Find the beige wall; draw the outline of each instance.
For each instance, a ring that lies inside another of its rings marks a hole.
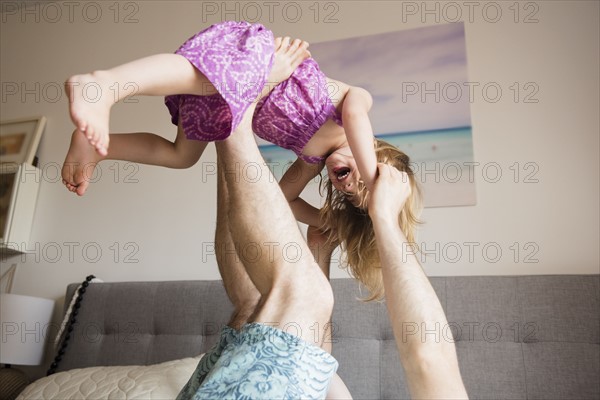
[[[420,231],[420,241],[434,253],[424,264],[429,275],[479,275],[599,273],[599,200],[599,99],[599,3],[591,1],[531,2],[521,8],[515,24],[515,9],[510,9],[512,2],[476,3],[471,17],[467,6],[462,2],[437,4],[440,24],[454,18],[458,5],[465,21],[469,79],[482,85],[495,81],[504,90],[498,103],[487,102],[477,90],[471,107],[475,160],[481,164],[496,163],[502,168],[502,177],[498,183],[487,183],[481,168],[476,168],[477,206],[427,209],[422,217],[427,222]],[[222,17],[206,13],[222,7],[222,2],[145,1],[121,3],[118,16],[112,2],[74,3],[72,16],[64,3],[47,5],[28,15],[7,10],[2,14],[0,71],[3,88],[1,119],[44,114],[49,120],[38,152],[44,172],[31,238],[31,255],[6,260],[3,270],[12,262],[20,262],[13,292],[59,299],[68,283],[81,280],[91,272],[106,281],[147,280],[219,279],[213,256],[205,252],[214,237],[215,210],[214,148],[210,147],[200,163],[190,170],[180,171],[110,162],[101,166],[101,176],[85,197],[79,198],[66,191],[54,178],[67,150],[72,126],[68,116],[66,99],[54,90],[71,74],[106,68],[149,54],[174,51],[188,36]],[[263,17],[260,21],[280,35],[298,36],[313,42],[412,28],[435,23],[436,14],[422,15],[421,2],[359,1],[320,3],[316,24],[313,2],[296,2],[303,15],[295,22],[297,7],[276,2],[271,23],[267,2],[258,1]],[[138,103],[118,104],[112,114],[111,131],[151,131],[172,138],[175,132],[161,98],[140,98]],[[522,96],[530,92],[523,87],[530,81],[540,89],[534,96],[538,103],[515,102],[510,87],[518,81]],[[256,8],[237,6],[230,1],[228,18],[255,18]],[[34,93],[9,94],[3,89],[16,82]],[[535,163],[537,183],[524,183],[525,176],[534,169],[524,169],[525,163]],[[519,163],[521,173],[516,184],[514,180],[514,163]],[[499,21],[492,24],[498,6],[503,13]],[[343,270],[334,269],[333,277],[346,277]],[[339,22],[323,23],[329,14]],[[503,255],[494,263],[498,247]],[[527,16],[539,22],[523,23]],[[103,14],[92,24],[99,8]]]

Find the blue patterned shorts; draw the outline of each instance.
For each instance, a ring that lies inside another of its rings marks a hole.
[[[227,327],[223,329],[219,343],[203,357],[191,378],[178,396],[178,400],[219,399],[321,399],[325,398],[330,381],[337,369],[338,363],[331,355],[320,348],[306,342],[300,338],[273,327],[257,323],[251,323],[244,326],[239,332]]]
[[[228,326],[224,326],[221,331],[219,341],[214,345],[212,349],[205,354],[200,360],[198,365],[190,378],[178,395],[177,400],[187,400],[192,398],[206,377],[220,357],[225,347],[231,342],[237,333],[234,329]]]

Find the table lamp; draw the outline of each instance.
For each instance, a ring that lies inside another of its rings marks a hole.
[[[1,329],[0,352],[0,363],[5,364],[5,368],[0,368],[0,399],[14,399],[22,391],[29,381],[23,372],[11,367],[12,364],[19,365],[40,365],[43,360],[46,339],[54,305],[54,300],[14,294],[0,294],[0,315]]]

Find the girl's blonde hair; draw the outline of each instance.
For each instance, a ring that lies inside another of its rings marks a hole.
[[[362,300],[366,301],[381,300],[384,296],[384,290],[379,256],[372,223],[366,208],[368,193],[363,183],[359,181],[359,191],[351,200],[347,194],[334,189],[330,179],[324,179],[321,183],[321,190],[326,190],[326,199],[320,213],[323,223],[322,230],[329,232],[329,243],[340,243],[342,249],[346,254],[344,267],[350,269],[350,274],[364,285],[371,294]],[[421,223],[418,218],[421,210],[421,192],[410,165],[410,160],[408,156],[394,146],[381,140],[375,139],[374,147],[378,163],[385,163],[407,173],[412,193],[406,201],[398,219],[399,225],[409,242],[416,248],[415,236],[417,225]]]

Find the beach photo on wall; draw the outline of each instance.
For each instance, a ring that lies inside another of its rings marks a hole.
[[[469,88],[464,23],[454,23],[311,44],[310,51],[324,73],[333,79],[364,88],[373,95],[373,106],[369,114],[375,136],[396,146],[410,157],[412,167],[422,187],[425,207],[461,206],[476,205],[476,194],[473,170],[474,161],[469,96]],[[259,147],[264,158],[272,167],[275,177],[279,179],[288,166],[296,159],[295,154],[259,140]],[[315,205],[320,205],[322,200],[318,192],[318,178],[303,193],[304,198]]]

